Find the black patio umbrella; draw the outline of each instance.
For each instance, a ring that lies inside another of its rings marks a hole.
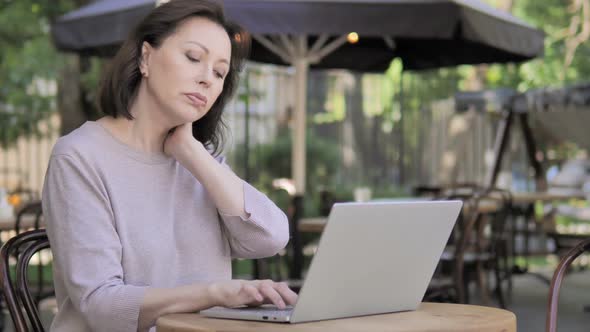
[[[464,64],[495,63],[527,60],[542,55],[544,34],[515,17],[487,5],[478,0],[240,0],[223,0],[225,11],[230,18],[244,26],[253,35],[267,36],[279,48],[285,48],[280,36],[306,36],[308,46],[319,42],[325,45],[332,40],[352,32],[358,33],[358,43],[343,43],[316,62],[311,61],[310,68],[338,68],[374,72],[385,71],[394,57],[402,58],[405,70],[424,69]],[[111,56],[135,24],[157,5],[157,0],[99,0],[63,16],[52,27],[55,44],[61,50],[93,55]],[[291,64],[289,60],[282,57],[255,38],[251,56],[252,60],[266,63]]]

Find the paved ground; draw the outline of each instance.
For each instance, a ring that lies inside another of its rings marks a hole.
[[[516,314],[518,323],[518,332],[524,332],[545,331],[545,322],[547,306],[548,292],[549,286],[533,276],[529,275],[523,275],[514,278],[514,293],[512,301],[508,309]],[[584,312],[584,306],[590,306],[590,271],[578,272],[566,276],[561,288],[558,315],[558,332],[581,332],[590,330],[590,312]],[[541,271],[541,274],[550,277],[553,271]]]

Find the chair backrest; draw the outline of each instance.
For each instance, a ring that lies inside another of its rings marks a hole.
[[[15,332],[36,331],[44,331],[39,315],[36,304],[30,293],[28,285],[28,266],[30,261],[34,254],[45,248],[49,248],[49,243],[45,229],[39,229],[22,233],[12,238],[4,244],[0,250],[0,255],[1,259],[0,268],[1,288],[8,308],[15,327]],[[9,261],[11,257],[16,257],[16,281],[11,277]]]
[[[489,216],[493,217],[488,221],[490,228],[489,236],[488,237],[490,249],[494,255],[497,254],[498,247],[502,241],[507,241],[506,225],[511,217],[511,212],[513,204],[513,196],[511,192],[498,188],[487,188],[482,195],[481,199],[497,203],[498,209]],[[482,233],[485,229],[481,228],[478,232],[476,240],[478,244],[481,244],[486,236]],[[485,223],[480,226],[484,227]]]
[[[28,203],[21,208],[18,212],[16,218],[15,227],[15,231],[18,235],[24,226],[31,226],[29,225],[24,225],[23,218],[29,215],[35,217],[33,227],[37,230],[40,226],[41,218],[43,213],[42,210],[42,204],[40,200],[34,201]]]
[[[438,197],[444,199],[460,199],[464,201],[464,208],[459,216],[457,223],[450,238],[450,242],[455,248],[454,254],[453,275],[456,287],[457,299],[459,303],[466,303],[466,294],[463,277],[464,273],[464,263],[465,253],[468,248],[473,247],[479,255],[479,253],[487,252],[493,255],[497,254],[496,249],[497,243],[501,240],[502,234],[505,230],[505,220],[507,219],[512,202],[512,197],[510,193],[504,190],[493,188],[482,188],[469,184],[445,189],[446,196]],[[489,218],[484,218],[489,214],[479,210],[479,206],[486,200],[496,200],[500,205],[500,210],[496,212],[496,217],[493,221]],[[490,222],[492,227],[491,238],[485,240],[485,226]],[[481,246],[484,242],[488,242],[485,248]]]
[[[446,301],[450,299],[454,302],[462,303],[466,302],[465,290],[463,286],[463,255],[469,238],[467,235],[478,217],[476,214],[479,197],[480,188],[469,184],[462,185],[443,187],[436,190],[438,194],[431,198],[435,200],[462,200],[464,205],[460,212],[455,225],[447,242],[447,246],[454,247],[452,254],[449,258],[450,262],[450,270],[445,269],[442,264],[444,259],[438,265],[433,278],[443,280],[442,285],[436,284],[428,290],[432,293],[425,300],[433,300],[432,296],[441,297]],[[449,276],[452,277],[452,286],[446,280]],[[435,191],[429,191],[429,193],[434,193]]]
[[[559,295],[560,287],[564,276],[568,268],[575,259],[587,250],[590,250],[590,238],[582,241],[568,252],[562,259],[555,271],[551,283],[547,310],[546,325],[546,332],[555,332],[557,328],[557,318]]]

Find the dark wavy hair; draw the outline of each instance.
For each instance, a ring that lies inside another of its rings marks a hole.
[[[179,26],[186,20],[195,17],[199,17],[208,19],[224,28],[230,38],[231,44],[231,51],[230,68],[225,79],[223,89],[219,96],[207,114],[193,124],[193,136],[207,147],[214,154],[219,154],[224,142],[224,130],[226,126],[222,118],[223,109],[232,96],[238,85],[239,74],[250,48],[250,38],[246,31],[236,24],[226,19],[220,4],[209,0],[172,0],[152,10],[135,28],[124,42],[112,60],[108,69],[103,77],[98,96],[98,107],[102,112],[115,118],[121,115],[131,120],[133,119],[129,109],[135,99],[142,77],[139,67],[141,59],[141,50],[143,42],[147,42],[154,48],[160,47],[165,39],[174,33]]]

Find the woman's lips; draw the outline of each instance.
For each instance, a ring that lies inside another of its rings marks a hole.
[[[206,98],[204,97],[193,94],[185,94],[193,105],[198,106],[205,106],[206,104]]]

